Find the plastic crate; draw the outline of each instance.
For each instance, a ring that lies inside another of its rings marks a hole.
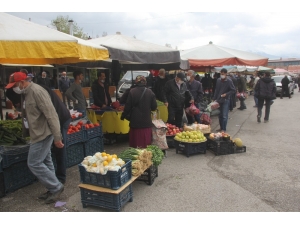
[[[3,170],[4,179],[5,193],[12,192],[17,190],[22,187],[26,186],[36,181],[37,180],[30,170],[27,165],[27,162],[18,162]]]
[[[67,147],[66,151],[67,157],[67,168],[71,167],[78,164],[82,162],[84,158],[84,144],[82,143],[78,143]]]
[[[80,176],[81,182],[85,184],[89,184],[102,187],[109,188],[115,190],[119,189],[121,187],[127,182],[131,179],[132,175],[131,168],[132,170],[131,162],[132,164],[131,160],[125,160],[125,165],[123,165],[119,171],[107,171],[107,174],[103,175],[99,173],[95,173],[89,172],[86,171],[85,167],[80,164],[77,166],[79,166]]]
[[[0,167],[4,168],[8,168],[10,166],[15,163],[23,161],[27,161],[30,145],[17,145],[15,146],[0,146],[0,154],[2,158],[1,164]]]
[[[233,145],[232,141],[219,141],[213,140],[209,138],[207,139],[208,145],[208,149],[209,149],[216,155],[223,155],[234,154]]]
[[[115,211],[120,211],[121,208],[128,202],[132,202],[133,200],[132,184],[129,185],[123,190],[118,194],[99,192],[80,187],[81,197],[81,201],[84,209],[85,208],[89,205],[100,207],[108,209]]]
[[[206,154],[206,150],[207,144],[205,140],[205,142],[197,143],[191,143],[181,142],[174,140],[174,142],[176,150],[176,154],[181,153],[185,154],[188,158],[190,155],[199,154]]]
[[[234,154],[239,153],[245,153],[246,151],[246,146],[238,147],[235,145],[233,147],[233,152]]]
[[[91,139],[84,143],[84,156],[92,156],[97,152],[102,152],[104,151],[103,138],[104,137],[98,137]]]
[[[74,133],[68,134],[67,135],[66,140],[67,138],[66,143],[66,145],[67,147],[74,144],[79,143],[85,142],[86,141],[85,136],[85,132],[84,130],[80,130],[80,131]]]
[[[143,181],[147,183],[148,185],[152,185],[156,177],[158,177],[158,166],[151,165],[147,170],[136,179],[138,181]]]
[[[166,136],[166,138],[167,144],[169,148],[175,148],[174,140],[174,136]]]
[[[102,130],[102,126],[100,123],[100,126],[98,126],[91,128],[87,128],[89,129],[84,128],[83,130],[85,134],[85,139],[88,140],[89,140],[96,137],[102,137],[103,135]]]
[[[0,198],[4,197],[5,196],[5,192],[4,179],[4,175],[1,171],[0,173]]]

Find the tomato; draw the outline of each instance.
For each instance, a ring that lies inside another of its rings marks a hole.
[[[75,128],[75,132],[79,132],[79,129],[77,128]]]
[[[76,124],[79,125],[83,125],[83,121],[80,121]]]
[[[90,128],[94,128],[95,127],[94,124],[90,124],[89,127]]]
[[[86,129],[89,129],[89,124],[87,124],[85,125]]]
[[[95,123],[94,126],[100,126],[100,124],[99,123]]]

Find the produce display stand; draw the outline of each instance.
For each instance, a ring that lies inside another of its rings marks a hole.
[[[133,197],[132,184],[135,180],[140,181],[145,181],[148,185],[152,185],[155,179],[158,175],[158,170],[157,166],[150,165],[150,167],[144,170],[140,176],[131,176],[131,179],[124,184],[116,190],[112,189],[89,184],[84,184],[82,183],[78,185],[80,189],[81,195],[81,200],[83,208],[85,208],[89,205],[104,208],[115,211],[119,212],[124,205],[128,202],[133,202]]]
[[[199,154],[206,154],[207,142],[208,141],[198,143],[194,143],[182,142],[175,140],[174,141],[174,142],[176,150],[176,154],[180,153],[185,154],[188,158],[190,155]]]
[[[246,146],[238,147],[230,140],[212,140],[211,138],[207,137],[207,146],[209,150],[213,152],[216,156],[223,155],[233,154],[240,153],[245,153],[246,151]]]

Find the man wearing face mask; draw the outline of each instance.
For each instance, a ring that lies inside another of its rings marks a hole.
[[[80,70],[78,70],[73,72],[74,81],[70,87],[70,88],[67,89],[66,93],[65,93],[67,97],[73,101],[74,109],[75,110],[82,113],[84,118],[86,115],[86,108],[88,104],[87,105],[86,99],[83,93],[81,84],[83,79],[84,79],[83,74]]]
[[[41,84],[46,86],[50,88],[51,88],[51,84],[50,80],[47,76],[46,72],[44,71],[43,70],[41,77],[38,78],[37,83],[37,84]]]
[[[64,186],[56,177],[53,164],[51,157],[51,146],[53,142],[57,148],[63,148],[62,138],[60,128],[59,119],[56,111],[52,103],[48,92],[42,87],[32,82],[28,82],[26,74],[21,72],[16,72],[10,76],[10,82],[6,87],[6,89],[13,89],[17,94],[21,94],[25,99],[25,104],[21,107],[23,107],[27,116],[28,126],[30,137],[30,147],[27,162],[28,166],[31,171],[48,191],[40,196],[39,199],[44,199],[46,204],[55,203],[64,189]]]
[[[92,90],[94,102],[94,106],[95,105],[101,108],[104,108],[111,105],[112,101],[109,92],[109,86],[105,82],[106,77],[104,72],[100,72],[102,73],[99,76],[98,74],[98,79],[94,81],[91,88]]]
[[[155,85],[154,83],[153,91],[155,95],[157,100],[162,102],[168,107],[167,99],[165,94],[164,87],[166,83],[169,79],[166,77],[166,73],[164,69],[160,69],[159,72],[158,76],[156,78]]]
[[[63,102],[66,106],[66,98],[67,98],[68,108],[71,109],[70,100],[70,99],[66,97],[65,93],[66,93],[67,90],[70,86],[70,80],[66,75],[68,74],[64,71],[60,74],[62,75],[60,79],[59,80],[59,89],[62,95],[63,101]]]
[[[237,91],[236,90],[232,81],[232,80],[227,78],[227,71],[225,68],[221,69],[221,77],[217,79],[216,87],[215,92],[213,97],[213,101],[217,101],[220,105],[219,110],[220,110],[219,119],[220,129],[217,129],[217,131],[226,132],[228,117],[229,108],[230,100],[231,95],[235,93]]]
[[[181,126],[182,128],[182,121],[184,106],[186,99],[190,99],[189,103],[194,103],[194,99],[192,95],[189,90],[188,90],[185,82],[184,81],[185,77],[184,73],[180,72],[179,72],[174,79],[172,79],[166,82],[164,90],[166,95],[168,107],[168,123],[175,125],[180,128]]]

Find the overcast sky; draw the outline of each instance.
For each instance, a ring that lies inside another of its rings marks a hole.
[[[30,18],[32,22],[50,26],[51,22],[59,15],[68,16],[76,22],[78,26],[82,28],[85,33],[93,38],[101,37],[104,31],[109,35],[114,34],[118,31],[125,35],[138,38],[137,39],[161,45],[169,44],[174,48],[181,50],[188,49],[208,44],[210,40],[215,44],[220,46],[259,53],[259,52],[273,55],[268,58],[285,57],[295,57],[300,58],[300,14],[294,10],[293,3],[289,4],[289,0],[283,2],[290,8],[288,12],[281,4],[278,8],[271,8],[267,4],[263,4],[259,1],[251,1],[252,5],[250,6],[243,1],[237,1],[228,8],[221,4],[215,5],[213,0],[210,5],[203,5],[199,0],[199,6],[193,5],[192,1],[183,1],[176,7],[170,6],[170,4],[162,4],[163,0],[159,1],[151,1],[151,5],[142,1],[126,1],[126,6],[123,1],[112,1],[114,4],[107,4],[103,5],[99,4],[100,1],[74,2],[66,2],[52,1],[44,2],[45,6],[41,7],[29,6],[26,0],[26,5],[21,1],[17,8],[14,1],[11,6],[5,6],[3,11],[27,20]],[[195,9],[195,7],[204,12],[188,12]],[[210,12],[205,12],[207,8],[211,8]],[[90,12],[90,10],[97,11],[103,12]],[[226,1],[229,5],[231,1]],[[75,11],[85,11],[83,12],[73,12]],[[122,12],[112,12],[114,11],[124,11]],[[173,0],[172,5],[176,4]]]

